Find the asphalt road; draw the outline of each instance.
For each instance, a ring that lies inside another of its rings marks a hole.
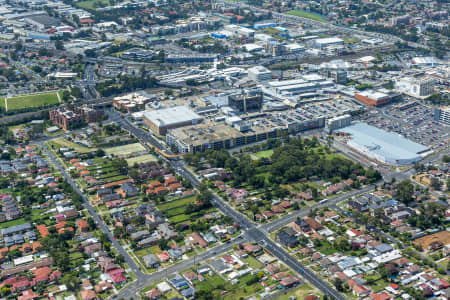
[[[103,222],[93,207],[92,207],[84,193],[82,192],[74,181],[51,151],[47,147],[42,141],[38,143],[47,156],[56,167],[66,180],[78,194],[82,197],[83,201],[83,205],[88,212],[94,220],[99,228],[102,232],[107,234],[110,241],[112,245],[117,252],[123,256],[125,261],[132,271],[138,280],[143,278],[144,274],[139,268],[123,247],[121,245],[114,237],[108,228]]]
[[[137,266],[133,260],[114,238],[112,234],[99,218],[92,206],[88,203],[86,198],[64,169],[49,150],[42,144],[44,150],[66,179],[83,198],[85,206],[103,232],[107,233],[113,245],[124,257],[128,265],[132,268],[137,280],[124,288],[116,295],[112,298],[138,298],[138,291],[153,283],[161,280],[169,275],[183,270],[232,249],[233,244],[242,243],[249,241],[257,243],[264,247],[281,261],[300,274],[325,294],[336,299],[345,299],[344,297],[299,262],[281,247],[268,238],[268,233],[276,231],[299,217],[304,217],[309,213],[310,209],[296,212],[259,227],[252,223],[247,217],[236,211],[221,199],[214,194],[210,201],[225,214],[233,218],[234,221],[240,224],[243,232],[243,237],[236,238],[229,243],[220,245],[195,257],[182,261],[166,269],[150,274],[144,274]],[[148,132],[139,128],[136,128],[133,124],[116,112],[110,112],[110,121],[119,123],[123,128],[128,130],[144,143],[149,143],[156,146],[161,149],[166,149],[163,145]],[[343,194],[335,197],[324,203],[315,205],[311,209],[326,207],[337,207],[338,203],[351,197],[365,193],[373,189],[373,186],[369,186],[362,189]],[[167,161],[180,175],[190,180],[194,187],[198,187],[199,181],[196,176],[189,171],[184,165],[184,161],[180,160]]]
[[[279,246],[270,240],[266,233],[260,229],[247,218],[247,217],[236,211],[221,199],[213,194],[211,201],[211,203],[222,211],[226,215],[231,217],[234,221],[240,225],[245,237],[247,237],[249,241],[255,242],[264,247],[281,261],[300,274],[325,294],[335,299],[345,299],[342,295],[309,270],[288,253]],[[119,123],[125,126],[123,127],[133,133],[137,138],[146,143],[151,143],[154,139],[149,133],[135,127],[124,118],[119,118]],[[173,160],[168,162],[182,176],[190,180],[190,181],[196,189],[200,183],[196,176],[186,169],[182,161]],[[160,143],[154,145],[157,146],[162,146]],[[159,149],[164,149],[163,147]]]
[[[245,240],[242,236],[238,236],[227,243],[219,245],[209,250],[199,254],[186,260],[181,261],[171,266],[160,271],[149,274],[145,274],[140,278],[136,281],[124,288],[117,294],[112,297],[115,298],[122,298],[126,299],[135,298],[139,298],[138,294],[140,290],[169,276],[186,269],[197,265],[201,265],[205,264],[206,260],[210,259],[221,253],[225,253],[231,250],[234,245],[245,242]]]
[[[290,214],[282,218],[280,218],[270,223],[264,224],[259,227],[262,230],[268,232],[272,232],[276,231],[281,228],[296,220],[297,218],[301,218],[307,216],[312,209],[319,209],[336,205],[342,201],[350,198],[356,196],[366,193],[374,189],[373,185],[367,186],[361,189],[342,194],[334,197],[325,203],[315,205],[310,208],[306,210],[300,210]]]
[[[211,202],[225,214],[233,218],[234,221],[240,224],[241,228],[244,232],[244,234],[250,241],[255,242],[266,248],[272,254],[295,271],[299,273],[307,280],[315,286],[325,294],[336,299],[345,299],[344,297],[304,266],[281,247],[271,241],[267,234],[254,224],[245,216],[231,208],[228,204],[215,195],[213,195]],[[181,162],[177,162],[172,166],[182,170],[181,174],[189,179],[195,188],[199,183],[198,179],[193,175],[183,166]]]

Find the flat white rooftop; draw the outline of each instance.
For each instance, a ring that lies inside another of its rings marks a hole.
[[[193,121],[191,122],[195,123],[202,120],[203,118],[185,106],[178,106],[174,107],[157,110],[149,111],[144,112],[144,118],[159,126],[168,126]]]

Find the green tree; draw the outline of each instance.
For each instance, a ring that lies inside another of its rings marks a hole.
[[[344,287],[342,279],[338,278],[335,278],[333,282],[333,284],[339,292],[343,292],[344,291]]]
[[[67,286],[67,288],[71,291],[77,291],[80,285],[79,279],[77,275],[70,273],[68,273],[64,275],[60,280],[61,283]]]
[[[118,158],[120,159],[113,159],[112,162],[112,167],[118,171],[120,173],[124,175],[127,174],[128,166],[128,164],[126,160],[122,158]]]
[[[406,179],[401,182],[396,186],[394,194],[397,199],[407,205],[413,200],[412,197],[414,193],[414,186],[410,180]]]

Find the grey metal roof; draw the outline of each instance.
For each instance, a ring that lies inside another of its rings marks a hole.
[[[420,159],[419,153],[427,151],[427,147],[411,141],[397,134],[391,133],[363,123],[357,123],[350,126],[342,128],[340,131],[350,134],[352,142],[353,142],[367,149],[372,153],[381,157],[383,157],[390,161],[398,160],[399,161]]]
[[[32,227],[30,223],[25,223],[23,224],[17,225],[2,229],[1,232],[2,235],[9,235],[13,234],[17,232],[26,231],[32,229]]]

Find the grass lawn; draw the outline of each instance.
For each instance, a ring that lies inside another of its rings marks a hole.
[[[60,137],[49,141],[49,144],[55,146],[55,150],[57,150],[60,148],[71,148],[78,152],[79,153],[86,153],[97,150],[94,148],[88,148],[68,140],[63,137]]]
[[[99,7],[103,6],[107,6],[110,4],[108,0],[87,0],[89,1],[84,1],[76,2],[76,6],[81,8],[90,9],[94,9],[97,8],[93,6],[95,6]],[[94,3],[96,3],[99,5],[94,5]]]
[[[109,183],[122,180],[128,179],[129,178],[125,175],[119,175],[117,176],[111,177],[103,179],[105,183]]]
[[[129,166],[133,166],[136,163],[140,164],[157,161],[157,159],[154,155],[150,154],[145,154],[147,155],[143,155],[127,159],[126,160]]]
[[[287,300],[292,296],[296,296],[296,299],[303,299],[309,295],[315,295],[317,296],[321,294],[317,289],[313,288],[308,284],[303,284],[305,285],[302,285],[296,289],[291,290],[287,293],[279,297],[278,298],[278,299],[283,300]]]
[[[265,150],[263,151],[262,151],[255,153],[251,155],[252,159],[253,159],[257,160],[255,159],[266,158],[270,158],[272,156],[273,152],[273,150]]]
[[[43,93],[26,95],[9,98],[7,100],[8,111],[12,111],[25,108],[42,107],[42,106],[58,104],[59,102],[57,92],[50,92],[48,93]],[[3,100],[1,105],[4,106],[4,102]]]
[[[139,258],[143,258],[142,257],[152,253],[150,248],[142,248],[144,249],[135,250],[134,252]]]
[[[180,214],[169,218],[169,221],[172,223],[180,223],[186,221],[190,219],[190,216],[185,214]]]
[[[152,246],[148,248],[151,252],[152,253],[156,255],[162,253],[162,252],[161,248],[157,245],[153,246]]]
[[[176,290],[172,290],[165,295],[165,299],[171,299],[175,298],[180,299],[180,295],[181,296]]]
[[[225,281],[219,275],[215,274],[212,276],[208,274],[207,273],[204,277],[212,286],[217,287],[220,285],[223,285]]]
[[[328,241],[322,241],[322,242],[321,246],[316,248],[317,251],[325,255],[330,255],[335,253],[339,251],[333,247]]]
[[[368,280],[367,281],[366,285],[372,289],[376,292],[383,290],[388,284],[385,280],[378,275],[372,274],[373,275],[368,275],[364,276],[364,279]]]
[[[241,259],[242,261],[246,263],[253,269],[260,269],[264,267],[264,265],[255,258],[252,256],[248,256],[247,258]]]
[[[105,153],[109,155],[121,156],[125,156],[129,155],[133,153],[145,151],[146,150],[144,146],[139,143],[134,143],[132,144],[131,144],[120,146],[109,148],[104,149]]]
[[[184,206],[178,206],[180,207],[173,208],[165,211],[165,212],[166,217],[170,217],[169,218],[176,215],[183,214],[186,210]]]
[[[315,14],[297,10],[291,10],[286,12],[285,13],[285,14],[292,15],[300,17],[306,18],[317,21],[327,23],[328,21],[324,18],[320,16]]]
[[[194,285],[196,290],[203,290],[208,291],[213,289],[212,285],[207,281],[206,280],[201,282],[197,280]]]
[[[256,284],[249,285],[245,284],[254,276],[250,274],[242,276],[239,280],[239,283],[235,285],[232,285],[230,281],[225,283],[225,287],[228,292],[228,294],[223,297],[224,299],[231,300],[239,299],[242,297],[244,298],[257,292],[263,290],[263,287],[260,282],[254,283]]]
[[[76,260],[82,258],[83,258],[83,254],[81,252],[77,251],[73,252],[72,252],[69,254],[70,260]]]
[[[274,28],[268,27],[269,28],[265,28],[264,31],[263,29],[264,33],[271,34],[279,34],[280,32],[279,30]]]
[[[162,211],[181,206],[184,206],[190,203],[194,203],[196,198],[195,196],[191,196],[193,197],[189,197],[181,199],[163,203],[164,204],[157,205],[158,209]]]
[[[344,43],[346,44],[357,43],[361,40],[359,40],[355,38],[348,38],[344,39]]]
[[[6,222],[0,223],[0,229],[3,229],[8,227],[22,224],[27,222],[23,219],[25,218],[20,218],[18,219],[13,220]]]

